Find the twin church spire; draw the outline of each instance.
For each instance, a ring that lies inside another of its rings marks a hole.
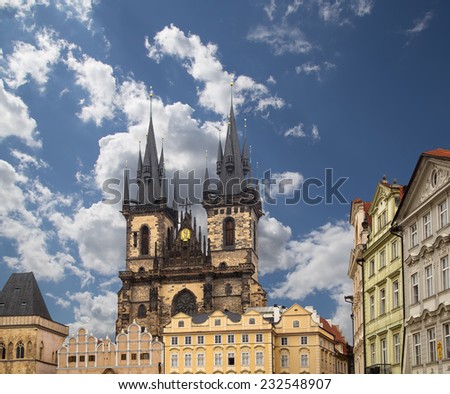
[[[151,204],[158,205],[167,203],[167,180],[165,180],[164,148],[162,145],[159,161],[158,157],[155,134],[152,116],[152,90],[150,93],[150,120],[146,140],[144,157],[142,159],[141,146],[139,143],[139,151],[137,167],[137,177],[138,190],[136,200],[130,200],[129,196],[128,175],[127,169],[124,188],[124,205],[128,205],[131,201],[139,205],[146,204]],[[225,143],[225,148],[223,151],[221,139],[219,139],[216,166],[216,173],[219,178],[219,193],[225,196],[239,194],[246,180],[252,179],[251,163],[249,155],[246,132],[244,134],[244,139],[241,151],[233,106],[232,95],[227,132]],[[208,191],[210,184],[210,178],[206,159],[206,164],[205,177],[203,187],[204,191]]]

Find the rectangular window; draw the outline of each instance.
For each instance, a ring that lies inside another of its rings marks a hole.
[[[306,336],[301,336],[301,345],[307,345],[308,343],[308,337]]]
[[[191,368],[192,366],[192,354],[190,353],[186,353],[184,356],[184,367],[187,368]]]
[[[300,325],[298,320],[294,320],[293,323],[293,328],[299,328]]]
[[[446,323],[448,324],[444,324],[443,329],[444,333],[445,351],[445,358],[450,359],[450,323]]]
[[[288,338],[286,337],[282,337],[281,340],[281,345],[283,346],[287,346],[288,344]]]
[[[442,290],[446,290],[450,288],[450,272],[449,268],[448,255],[441,258],[442,276]]]
[[[307,354],[302,354],[301,357],[301,367],[306,368],[309,366],[309,358]]]
[[[281,367],[283,368],[287,368],[289,365],[289,359],[288,355],[284,354],[282,355],[281,356]]]
[[[374,295],[371,295],[370,298],[370,320],[373,320],[375,317],[375,302]]]
[[[69,356],[68,359],[69,363],[74,362],[76,362],[76,356]]]
[[[233,352],[229,352],[227,355],[227,365],[230,366],[235,366],[235,353]]]
[[[397,308],[399,305],[399,286],[398,281],[394,281],[392,286],[393,290],[393,308]]]
[[[149,353],[141,353],[140,355],[140,359],[143,360],[149,360]]]
[[[137,360],[137,354],[136,353],[132,353],[131,356],[131,360]]]
[[[247,334],[242,334],[242,343],[248,343],[249,341],[249,335]]]
[[[424,215],[422,219],[423,221],[423,238],[425,239],[431,236],[432,232],[431,221],[431,215],[429,211],[428,213]]]
[[[431,362],[435,362],[436,360],[436,337],[435,328],[432,328],[427,330],[428,344],[428,361]]]
[[[214,324],[216,326],[220,326],[221,324],[221,319],[215,319]]]
[[[381,268],[385,267],[386,263],[385,254],[385,250],[382,250],[380,253],[380,268]]]
[[[386,304],[385,289],[381,289],[380,292],[380,314],[384,314],[386,311]]]
[[[203,353],[198,353],[197,356],[197,367],[204,367],[205,365],[205,354]]]
[[[400,334],[394,334],[393,338],[394,348],[394,360],[396,364],[400,363]]]
[[[374,275],[375,271],[375,261],[373,258],[371,261],[370,259],[369,268],[369,276],[370,276]]]
[[[418,238],[417,223],[415,223],[410,227],[411,237],[411,247],[416,247],[414,246],[418,245]]]
[[[214,366],[222,366],[222,353],[214,353]]]
[[[446,226],[448,222],[448,212],[447,201],[445,201],[439,205],[439,218],[440,228],[442,228]]]
[[[191,345],[192,343],[192,337],[190,336],[186,336],[185,339],[185,345]]]
[[[217,344],[221,344],[222,342],[222,336],[220,335],[215,335],[214,339],[214,343]]]
[[[385,338],[380,340],[382,341],[380,342],[381,346],[381,357],[383,365],[388,363],[387,358],[387,342]]]
[[[89,355],[88,360],[90,362],[95,362],[95,355]]]
[[[373,366],[376,362],[375,344],[376,343],[373,343],[370,345],[371,353],[371,363]]]
[[[79,356],[79,361],[81,362],[85,362],[85,356],[83,355],[84,356]]]
[[[203,345],[204,343],[204,337],[203,335],[199,335],[197,338],[197,344],[199,345]]]
[[[427,265],[429,266],[425,267],[425,271],[426,291],[426,296],[429,297],[433,295],[434,294],[433,281],[433,270],[432,265]]]
[[[398,242],[396,241],[395,240],[392,244],[392,249],[391,247],[392,255],[392,260],[398,257]]]
[[[255,355],[255,364],[258,366],[263,366],[264,364],[264,353],[262,352],[256,352]]]
[[[262,343],[263,341],[263,334],[258,334],[260,333],[256,334],[256,343]]]
[[[234,334],[231,334],[227,335],[227,342],[230,344],[234,344],[235,342],[235,336]]]
[[[178,344],[178,337],[171,337],[171,345],[173,346],[177,346]]]
[[[250,364],[250,354],[247,352],[242,352],[241,355],[241,362],[242,366],[249,366]]]
[[[415,333],[417,334],[413,334],[414,354],[415,365],[420,365],[421,363],[421,342],[420,333]]]
[[[412,294],[411,296],[412,304],[414,304],[419,302],[419,288],[418,277],[418,273],[414,273],[416,274],[411,275],[411,278]]]
[[[123,353],[122,355],[121,353],[121,361],[126,361],[127,359],[127,354]]]
[[[178,368],[178,354],[171,354],[170,362],[171,368]]]

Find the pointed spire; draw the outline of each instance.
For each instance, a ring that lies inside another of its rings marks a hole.
[[[247,130],[246,119],[244,119],[244,141],[242,149],[242,154],[241,159],[242,163],[242,167],[244,175],[245,177],[250,171],[250,165],[248,149],[247,138]]]
[[[219,140],[217,157],[216,166],[217,164],[216,171],[217,175],[221,175],[222,168],[223,164],[223,152],[221,140],[221,134],[219,129]]]
[[[129,170],[127,166],[127,161],[125,166],[124,173],[124,179],[123,198],[123,206],[129,205],[130,204],[129,187]]]
[[[144,202],[144,184],[142,170],[143,165],[142,161],[141,146],[141,141],[139,141],[139,151],[137,167],[137,176],[136,176],[138,184],[137,198],[136,199],[138,204],[143,204]]]
[[[205,173],[203,186],[203,190],[204,192],[209,190],[210,182],[208,168],[208,153],[206,149],[205,156]]]
[[[157,152],[155,136],[152,118],[152,100],[153,92],[151,89],[150,94],[150,118],[148,131],[145,151],[143,165],[143,176],[147,190],[147,194],[145,203],[152,203],[160,198],[161,193],[160,188],[158,159],[157,158]]]

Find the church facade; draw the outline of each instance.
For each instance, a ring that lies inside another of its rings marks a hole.
[[[231,104],[225,147],[219,142],[216,169],[217,178],[210,178],[206,167],[203,185],[203,198],[202,205],[207,215],[206,235],[198,226],[187,204],[179,210],[178,203],[169,201],[168,183],[165,176],[163,147],[158,160],[152,116],[150,109],[150,119],[144,156],[139,152],[136,176],[138,187],[136,199],[130,198],[129,173],[125,172],[122,213],[126,220],[126,269],[118,273],[123,285],[118,294],[118,317],[116,323],[116,334],[134,321],[155,336],[161,336],[165,325],[169,324],[172,316],[182,312],[190,316],[220,310],[243,314],[246,307],[266,306],[266,293],[258,281],[258,221],[263,214],[257,184],[253,178],[246,137],[241,149],[239,141],[233,106]]]

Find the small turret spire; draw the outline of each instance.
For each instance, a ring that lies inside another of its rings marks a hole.
[[[203,186],[203,190],[204,192],[209,190],[210,180],[209,181],[208,163],[208,152],[206,149],[205,154],[205,173]]]
[[[124,178],[123,197],[123,206],[127,206],[130,204],[129,187],[129,170],[127,166],[127,162],[126,161],[124,172]]]

